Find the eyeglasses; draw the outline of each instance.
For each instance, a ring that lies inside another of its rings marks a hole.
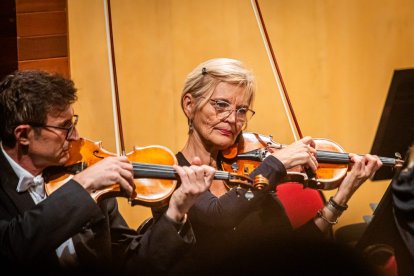
[[[36,123],[30,122],[26,124],[33,126],[32,127],[48,128],[52,128],[59,129],[67,131],[65,138],[67,141],[69,137],[71,137],[78,122],[79,116],[77,115],[73,115],[72,121],[70,125],[71,126],[66,127],[56,126],[47,125]]]
[[[218,118],[220,119],[224,119],[230,116],[230,114],[234,111],[236,111],[236,118],[239,122],[243,122],[244,123],[251,119],[255,113],[256,112],[246,107],[242,107],[238,108],[235,109],[231,108],[231,104],[225,101],[221,100],[209,99],[210,100],[210,104],[214,107],[217,113]]]

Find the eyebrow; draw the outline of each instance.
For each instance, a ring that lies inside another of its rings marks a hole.
[[[63,127],[67,127],[71,125],[72,123],[72,118],[68,119],[67,119],[62,122],[58,123],[57,122],[57,126]]]
[[[227,103],[230,104],[230,101],[228,99],[222,98],[215,98],[217,99],[212,99],[210,100],[218,101],[222,101]],[[249,107],[248,103],[247,105],[236,105],[236,108],[249,108]]]

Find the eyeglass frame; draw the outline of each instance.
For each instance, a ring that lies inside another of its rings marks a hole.
[[[25,123],[33,127],[46,128],[53,128],[57,129],[66,130],[67,132],[65,138],[65,140],[69,140],[67,139],[72,135],[75,128],[77,124],[79,119],[79,115],[75,114],[72,118],[74,118],[74,120],[71,124],[71,126],[67,127],[56,126],[48,125],[32,122]]]
[[[209,101],[216,111],[220,113],[228,112],[230,112],[221,119],[223,119],[228,118],[235,110],[236,112],[236,119],[241,122],[245,123],[249,120],[255,115],[255,111],[247,107],[233,108],[235,109],[227,110],[218,110],[221,108],[217,106],[217,103],[220,102],[228,104],[228,108],[229,107],[232,105],[226,101],[219,99],[211,99],[210,97]],[[238,112],[242,109],[246,109],[245,120],[239,120],[241,119],[237,117]],[[252,115],[247,118],[248,117],[247,114],[248,111],[250,111]],[[211,103],[213,102],[214,104]]]

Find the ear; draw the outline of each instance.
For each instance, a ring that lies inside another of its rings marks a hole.
[[[32,129],[32,127],[28,125],[20,125],[16,127],[14,131],[14,134],[16,138],[17,143],[22,145],[27,146],[29,143],[29,134]]]
[[[187,118],[190,120],[192,119],[195,107],[195,103],[194,99],[191,94],[188,93],[184,95],[182,103],[184,112],[185,113]]]

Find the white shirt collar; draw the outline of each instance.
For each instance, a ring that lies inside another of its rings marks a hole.
[[[45,197],[44,186],[44,182],[43,178],[41,174],[35,177],[16,162],[7,154],[2,145],[2,143],[0,143],[1,150],[19,179],[16,189],[17,192],[23,192],[28,190],[31,186],[35,187],[37,188],[33,191],[43,198]]]

